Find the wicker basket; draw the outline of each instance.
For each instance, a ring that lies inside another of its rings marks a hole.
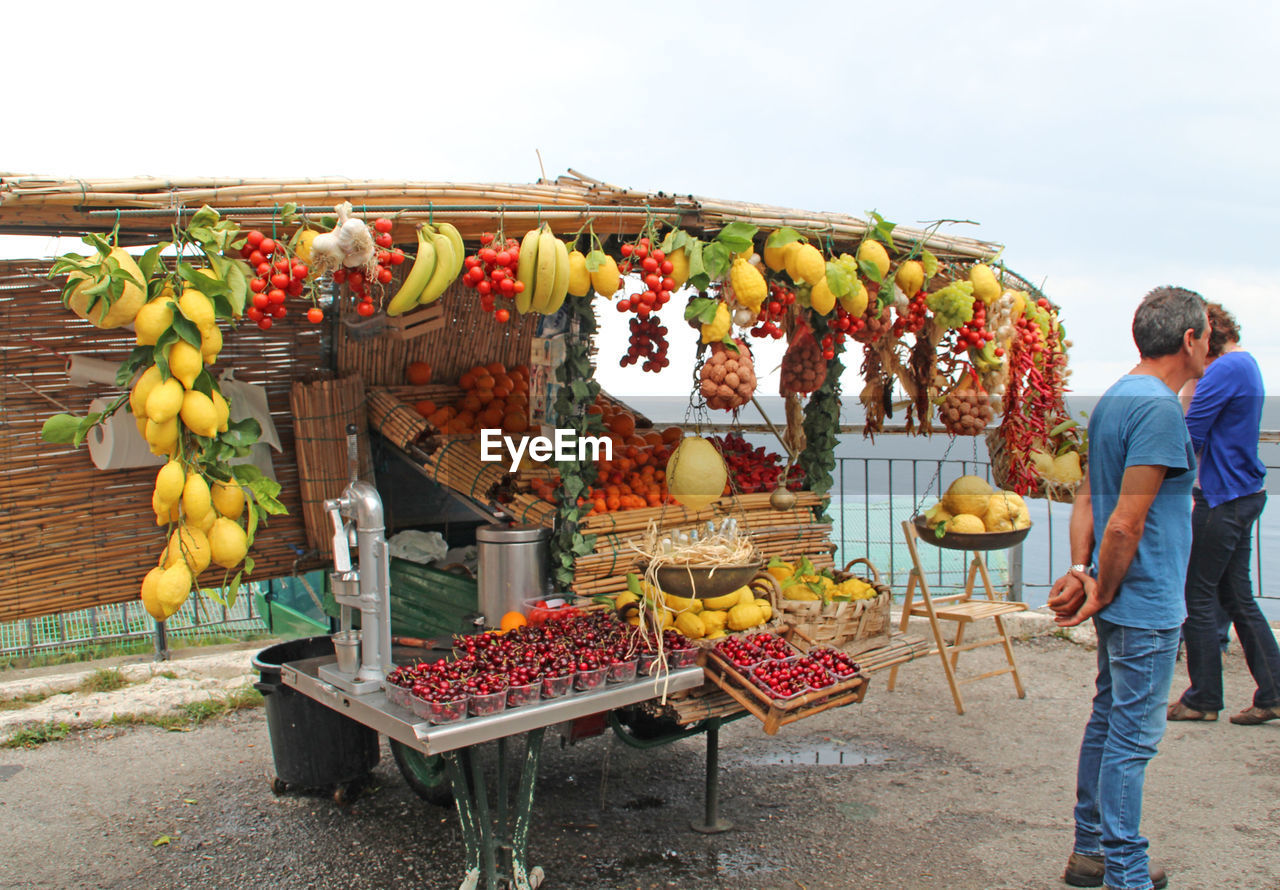
[[[862,600],[829,602],[779,598],[781,617],[799,632],[801,639],[812,641],[812,645],[828,646],[841,649],[852,654],[887,644],[890,636],[890,610],[892,599],[892,591],[881,582],[879,572],[868,559],[860,558],[850,561],[836,576],[839,582],[855,576],[871,584],[879,592],[876,597]],[[858,563],[865,564],[872,578],[854,574],[851,569]]]
[[[999,428],[987,429],[985,437],[989,453],[992,481],[998,489],[1013,490],[1013,484],[1009,478],[1010,456]],[[1049,481],[1041,478],[1037,487],[1022,496],[1029,498],[1043,498],[1062,503],[1073,503],[1078,483],[1068,485]]]

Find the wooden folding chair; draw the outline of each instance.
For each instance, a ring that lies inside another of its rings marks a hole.
[[[958,685],[1010,673],[1018,696],[1024,699],[1025,691],[1020,679],[1010,639],[1002,619],[1003,615],[1026,610],[1026,604],[1005,601],[995,594],[982,553],[975,550],[968,569],[966,585],[961,593],[935,597],[930,594],[918,550],[918,535],[914,524],[908,520],[902,524],[913,563],[902,609],[900,631],[906,631],[911,616],[925,617],[930,622],[935,647],[927,654],[939,654],[958,714],[965,713]],[[993,645],[1003,645],[1008,666],[957,680],[956,667],[961,652]],[[996,638],[964,643],[966,627],[973,621],[993,619],[997,632]],[[951,621],[956,623],[954,644],[947,645],[939,621]],[[982,578],[986,599],[974,599],[973,594],[978,575]],[[888,689],[894,690],[898,666],[890,670]],[[918,605],[913,602],[918,587],[921,601]]]

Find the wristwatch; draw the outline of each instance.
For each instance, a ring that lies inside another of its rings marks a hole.
[[[1093,575],[1094,568],[1092,564],[1073,564],[1069,567],[1071,571],[1080,572],[1089,575]]]

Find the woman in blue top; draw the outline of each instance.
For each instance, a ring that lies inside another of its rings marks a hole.
[[[1234,724],[1254,725],[1280,718],[1280,646],[1254,598],[1250,570],[1252,530],[1265,505],[1265,469],[1257,454],[1264,394],[1263,380],[1256,360],[1239,346],[1239,332],[1234,318],[1218,304],[1209,304],[1211,362],[1197,385],[1185,419],[1199,460],[1199,486],[1193,490],[1193,541],[1184,590],[1188,616],[1184,626],[1190,687],[1168,708],[1168,720],[1215,720],[1224,704],[1221,654],[1216,614],[1220,605],[1234,624],[1257,688],[1252,706],[1230,718]]]

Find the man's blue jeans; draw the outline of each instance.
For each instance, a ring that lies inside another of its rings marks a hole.
[[[1120,626],[1095,616],[1094,623],[1098,636],[1098,672],[1093,710],[1084,733],[1078,764],[1075,852],[1086,855],[1106,857],[1106,885],[1113,890],[1149,890],[1152,886],[1148,870],[1147,839],[1139,834],[1145,769],[1165,731],[1167,700],[1176,658],[1180,628],[1153,630]]]

